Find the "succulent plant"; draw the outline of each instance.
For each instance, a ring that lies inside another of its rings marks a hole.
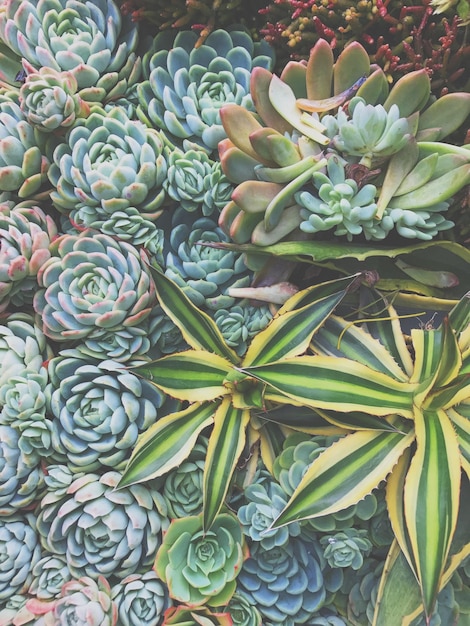
[[[350,567],[356,571],[363,565],[364,556],[369,554],[372,548],[372,542],[368,539],[366,530],[360,530],[353,528],[348,528],[332,535],[323,536],[319,541],[324,548],[324,556],[331,567]]]
[[[85,231],[78,236],[64,235],[57,239],[51,249],[53,255],[41,268],[38,274],[38,281],[41,288],[35,295],[33,304],[37,315],[38,324],[42,325],[45,334],[56,341],[81,340],[89,351],[97,353],[97,359],[112,355],[105,351],[110,343],[124,343],[127,347],[139,351],[145,330],[140,326],[150,312],[155,298],[154,284],[135,247],[94,231]],[[132,358],[134,351],[130,351],[126,358]]]
[[[16,204],[12,202],[0,203],[0,311],[4,310],[11,304],[16,307],[31,303],[34,291],[37,287],[36,274],[41,266],[50,256],[49,245],[57,235],[57,228],[52,218],[44,212],[41,208],[30,201],[26,201]]]
[[[68,582],[72,577],[66,561],[63,556],[44,553],[31,569],[32,575],[32,580],[27,592],[41,600],[46,601],[55,599],[59,597],[64,583]]]
[[[116,626],[118,621],[117,608],[111,597],[111,587],[104,577],[100,576],[95,580],[87,576],[83,576],[77,580],[68,581],[63,585],[60,598],[54,604],[54,623],[64,624],[71,623],[81,626]]]
[[[59,72],[68,70],[76,78],[81,97],[94,102],[107,100],[121,96],[128,87],[140,78],[141,63],[136,53],[138,42],[138,27],[129,17],[122,16],[114,0],[99,0],[95,2],[76,3],[72,0],[45,0],[35,3],[24,0],[14,0],[7,3],[0,16],[0,38],[10,49],[30,63],[34,68],[47,67]]]
[[[0,191],[11,191],[16,193],[20,199],[25,199],[34,195],[47,180],[47,173],[50,163],[46,148],[46,140],[42,138],[39,132],[29,123],[19,105],[16,101],[4,95],[0,95]]]
[[[201,217],[191,223],[185,222],[179,223],[173,227],[169,235],[169,250],[165,257],[165,272],[167,276],[180,286],[193,303],[202,308],[214,310],[229,307],[235,303],[235,299],[227,294],[229,288],[236,287],[248,286],[251,278],[251,274],[245,264],[241,253],[223,250],[203,245],[203,242],[214,242],[227,241],[227,238],[211,218]]]
[[[53,416],[54,447],[66,458],[66,463],[73,472],[90,472],[105,468],[122,469],[139,434],[144,431],[157,419],[158,409],[163,406],[164,396],[157,388],[124,369],[122,365],[112,360],[98,362],[94,364],[78,358],[59,356],[49,362],[49,372],[54,390],[51,397],[51,412]]]
[[[140,105],[137,115],[149,124],[164,130],[172,142],[181,145],[184,150],[198,146],[210,153],[216,149],[219,141],[226,136],[220,121],[219,110],[224,105],[234,103],[247,108],[253,108],[249,87],[251,70],[257,66],[269,69],[273,66],[273,51],[266,42],[254,42],[249,34],[242,30],[218,30],[212,32],[200,47],[196,47],[198,36],[194,31],[182,31],[178,32],[166,31],[157,34],[150,49],[143,58],[144,81],[139,84],[138,91]]]
[[[368,621],[368,623],[372,623],[377,595],[379,585],[384,563],[371,558],[366,560],[363,565],[359,570],[354,572],[353,583],[352,587],[349,592],[347,607],[347,616],[354,626],[358,626],[364,623],[365,617]]]
[[[237,354],[242,355],[246,352],[247,347],[251,340],[256,334],[267,326],[273,316],[271,311],[268,305],[264,305],[256,306],[245,303],[243,304],[237,304],[227,309],[224,308],[214,311],[214,319],[225,340],[229,346],[236,350]]]
[[[78,85],[74,74],[69,71],[58,71],[50,67],[40,67],[38,71],[26,61],[22,61],[26,74],[25,80],[20,89],[20,107],[29,123],[43,132],[49,133],[64,130],[73,125],[77,118],[87,116],[91,107],[78,94]]]
[[[92,226],[96,228],[109,220],[116,211],[125,212],[129,209],[136,209],[143,218],[153,221],[160,215],[159,209],[165,195],[162,185],[166,175],[167,166],[163,151],[163,142],[159,132],[137,121],[129,119],[123,108],[115,107],[108,112],[95,107],[86,119],[77,119],[74,125],[54,151],[52,163],[47,175],[55,188],[50,195],[55,206],[61,211],[70,215],[71,220],[83,228]]]
[[[19,447],[20,433],[10,426],[0,425],[0,515],[5,516],[11,515],[33,504],[39,496],[43,487],[43,474],[38,465],[39,461],[36,455],[25,454]]]
[[[216,216],[229,200],[234,186],[223,173],[221,167],[220,162],[211,160],[204,151],[191,149],[184,152],[176,149],[169,152],[167,177],[162,184],[169,197],[176,201],[180,207],[189,212],[197,212],[205,216],[210,216],[215,212]]]
[[[244,499],[246,503],[239,508],[237,514],[244,533],[253,541],[261,543],[264,549],[269,550],[286,544],[291,538],[299,535],[301,530],[299,524],[293,524],[272,531],[268,529],[286,504],[288,499],[280,486],[266,475],[261,474],[256,482],[246,487],[244,491]]]
[[[184,626],[188,625],[195,626],[232,626],[232,621],[230,615],[225,612],[214,612],[206,607],[189,607],[185,605],[178,605],[168,609],[165,613],[164,620],[161,626]]]
[[[40,558],[40,544],[35,528],[35,517],[29,513],[24,515],[0,516],[0,604],[3,608],[5,602],[16,594],[21,594],[27,590],[31,580],[33,568]]]
[[[293,538],[284,545],[266,549],[258,542],[252,544],[249,557],[244,564],[237,581],[237,590],[248,598],[257,608],[263,617],[263,622],[272,622],[276,624],[305,624],[323,605],[326,595],[321,568],[313,553],[312,547],[297,538]]]
[[[150,571],[143,574],[136,574],[125,577],[112,587],[111,593],[113,601],[117,608],[119,626],[125,626],[159,626],[162,622],[163,613],[171,604],[167,590],[157,577],[154,571]]]
[[[149,323],[148,335],[150,344],[147,355],[153,358],[157,358],[164,354],[168,354],[181,351],[187,347],[187,345],[180,330],[165,312],[158,303],[152,309],[148,319]]]
[[[163,262],[162,254],[164,242],[164,234],[162,229],[158,228],[154,222],[142,216],[136,208],[129,206],[126,210],[120,211],[114,211],[108,219],[104,221],[98,220],[90,225],[93,228],[97,228],[107,235],[115,237],[127,242],[135,247],[144,247],[152,257],[159,263]]]
[[[159,577],[167,584],[171,598],[194,607],[206,604],[213,606],[225,605],[235,592],[236,579],[246,555],[242,531],[236,517],[229,513],[220,513],[209,530],[204,533],[202,515],[173,520],[164,536],[155,561],[155,569]]]
[[[240,593],[235,592],[229,602],[223,609],[230,615],[234,626],[262,626],[261,615],[256,607],[248,601],[246,597]]]
[[[15,621],[19,624],[19,620],[23,620],[22,623],[25,626],[29,626],[35,623],[35,616],[29,611],[25,607],[28,597],[22,594],[14,594],[5,601],[0,604],[0,624],[7,626],[14,626]],[[41,624],[35,624],[35,626],[41,626]]]
[[[59,475],[67,480],[56,482],[57,490],[52,483],[40,503],[37,525],[43,547],[57,556],[64,556],[73,577],[88,576],[95,578],[100,575],[125,577],[132,574],[145,572],[151,567],[156,551],[161,542],[161,533],[168,524],[164,502],[159,493],[148,486],[136,485],[125,489],[115,490],[121,476],[117,471],[110,471],[101,475],[89,473],[79,475],[67,485],[70,480],[62,471]]]

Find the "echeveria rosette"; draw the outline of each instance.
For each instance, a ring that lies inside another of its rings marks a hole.
[[[310,542],[304,542],[297,538],[291,538],[286,544],[266,550],[259,542],[254,542],[250,548],[250,556],[244,564],[237,581],[237,591],[243,594],[257,607],[263,618],[263,623],[268,622],[290,626],[307,623],[324,604],[326,596],[326,592],[321,568]]]
[[[34,292],[37,288],[37,272],[44,262],[50,257],[49,246],[52,241],[57,235],[57,228],[52,217],[31,201],[26,201],[16,204],[11,202],[0,203],[0,311],[6,310],[10,304],[16,307],[31,304]]]
[[[50,624],[73,624],[77,626],[117,626],[118,619],[117,608],[111,597],[111,588],[105,577],[99,576],[95,579],[84,575],[77,580],[71,580],[63,585],[60,598],[54,604],[53,613],[54,621]],[[45,626],[49,626],[47,620]],[[50,618],[53,614],[49,613]]]
[[[245,287],[249,285],[251,278],[251,273],[246,266],[242,254],[236,251],[219,249],[202,244],[203,242],[216,243],[229,241],[227,237],[211,218],[201,217],[190,223],[180,223],[173,227],[169,235],[169,250],[165,257],[165,274],[179,286],[195,305],[204,309],[215,310],[219,308],[226,308],[235,304],[235,299],[227,294],[229,287]]]
[[[244,491],[244,499],[246,503],[239,508],[237,514],[244,533],[253,541],[261,543],[266,550],[286,544],[291,538],[299,535],[301,531],[300,524],[295,523],[275,529],[269,530],[274,521],[287,504],[288,498],[280,486],[266,475],[262,475],[256,482],[248,486]]]
[[[242,594],[235,592],[229,602],[224,608],[230,616],[234,626],[262,626],[261,615],[255,606],[249,602],[249,600]]]
[[[63,585],[72,578],[67,562],[63,556],[46,553],[42,553],[40,558],[31,569],[32,577],[31,583],[28,589],[28,594],[32,595],[42,601],[47,601],[55,599],[60,596]]]
[[[38,274],[38,281],[41,288],[35,295],[33,303],[38,321],[47,336],[58,342],[81,340],[91,352],[97,351],[97,358],[104,357],[111,356],[105,351],[114,336],[120,335],[128,348],[133,347],[132,338],[136,337],[135,351],[141,348],[141,336],[146,333],[142,324],[148,316],[155,301],[155,285],[137,249],[125,242],[118,241],[109,236],[92,231],[85,231],[78,236],[66,235],[59,237],[51,248],[53,256],[43,265]],[[126,358],[132,358],[133,353],[129,352]],[[114,344],[119,340],[115,337]]]
[[[39,539],[35,527],[35,517],[30,513],[24,515],[0,516],[0,608],[15,594],[22,594],[26,592],[32,579],[32,570],[41,557],[41,549]]]
[[[104,468],[123,469],[139,434],[145,431],[157,418],[158,410],[164,402],[164,395],[153,385],[129,372],[120,363],[110,360],[93,363],[77,358],[60,356],[51,360],[49,364],[50,377],[54,388],[50,404],[53,417],[54,446],[64,457],[71,471],[90,472]]]
[[[218,606],[226,604],[235,592],[236,580],[246,555],[245,544],[241,527],[236,517],[230,513],[221,513],[216,518],[210,529],[204,533],[202,515],[192,516],[174,520],[164,535],[162,544],[158,550],[155,562],[155,569],[158,575],[168,587],[171,598],[179,602],[195,607],[203,605]]]
[[[236,304],[227,309],[217,309],[214,313],[214,320],[228,345],[236,350],[237,354],[242,355],[246,352],[248,346],[252,338],[259,332],[265,328],[273,317],[270,307],[267,305],[254,306],[246,303],[241,304]]]
[[[162,229],[158,228],[152,220],[146,219],[135,207],[130,207],[122,211],[114,211],[106,221],[98,220],[90,226],[93,228],[98,228],[105,234],[116,237],[123,241],[125,241],[136,247],[144,247],[152,257],[160,264],[163,262],[162,254],[164,243],[164,233]]]
[[[175,149],[169,152],[167,177],[163,185],[169,197],[177,202],[180,207],[189,212],[198,212],[204,216],[208,216],[215,212],[218,214],[231,198],[234,187],[222,171],[220,162],[211,160],[204,151],[191,149],[185,152]]]
[[[120,472],[110,471],[101,475],[89,473],[79,475],[67,485],[67,481],[55,481],[58,488],[54,492],[54,483],[49,483],[47,492],[39,504],[37,526],[44,549],[56,555],[64,556],[74,577],[87,576],[95,578],[99,575],[124,577],[136,573],[143,573],[151,568],[157,550],[161,542],[161,533],[168,525],[165,504],[160,494],[151,485],[135,485],[121,489],[116,489],[121,477]]]
[[[445,218],[442,214],[446,212],[451,203],[444,201],[429,206],[421,210],[402,209],[398,207],[387,207],[384,212],[382,219],[375,229],[369,232],[373,233],[373,238],[382,239],[393,227],[400,236],[409,239],[418,239],[426,241],[432,240],[439,232],[448,230],[454,226],[454,222]],[[399,204],[399,197],[396,202]]]
[[[36,454],[31,455],[25,454],[19,446],[20,433],[10,426],[0,425],[0,516],[12,515],[23,509],[32,506],[40,495],[44,484],[42,471],[39,466],[40,460]]]
[[[51,133],[66,129],[74,124],[77,118],[87,116],[91,107],[78,95],[78,84],[72,72],[64,71],[60,72],[50,67],[42,67],[36,70],[27,62],[22,61],[27,73],[23,84],[20,90],[20,107],[29,123],[42,132]]]
[[[159,626],[162,622],[163,614],[172,604],[167,590],[154,571],[150,571],[143,574],[135,574],[125,577],[112,587],[111,595],[118,612],[118,621],[120,626]]]
[[[368,539],[366,530],[353,528],[349,528],[332,535],[324,536],[320,538],[320,542],[324,549],[324,556],[329,565],[334,568],[341,567],[341,568],[350,567],[356,571],[362,566],[364,559],[364,555],[368,556],[372,548],[372,542]]]
[[[136,53],[138,42],[138,27],[129,16],[123,16],[114,0],[102,0],[79,2],[72,0],[40,0],[36,3],[25,0],[8,0],[0,16],[0,37],[12,51],[29,62],[34,68],[47,67],[59,72],[70,71],[76,80],[82,97],[94,102],[107,100],[123,95],[129,87],[140,78],[141,65],[140,58]]]
[[[70,219],[82,228],[89,227],[99,228],[110,219],[115,212],[125,212],[129,209],[136,209],[143,218],[153,221],[161,214],[160,207],[165,197],[162,186],[167,170],[166,160],[163,154],[163,141],[158,131],[147,127],[139,121],[129,119],[124,109],[115,106],[110,112],[95,107],[87,119],[78,119],[63,141],[53,152],[53,162],[48,172],[49,179],[55,188],[49,196],[58,210],[70,215]]]
[[[218,30],[212,32],[200,46],[196,47],[198,36],[194,31],[181,31],[176,34],[171,31],[161,32],[155,37],[152,48],[143,57],[144,80],[138,87],[139,102],[138,115],[149,124],[164,130],[172,142],[181,144],[185,150],[198,145],[209,153],[213,152],[226,134],[222,126],[219,113],[222,106],[234,103],[252,111],[253,106],[250,90],[250,78],[252,69],[257,65],[271,70],[273,63],[273,51],[266,41],[254,42],[248,33],[240,30]]]
[[[50,164],[46,141],[26,118],[18,103],[6,96],[0,94],[0,192],[15,192],[19,198],[24,199],[33,196],[47,180],[47,174]]]

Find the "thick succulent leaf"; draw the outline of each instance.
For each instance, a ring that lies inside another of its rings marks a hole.
[[[270,364],[243,368],[242,371],[260,380],[294,401],[316,409],[324,409],[338,411],[360,411],[379,416],[396,413],[412,419],[413,395],[416,389],[416,385],[395,380],[389,376],[375,371],[357,362],[343,358],[319,356],[302,356]]]
[[[273,471],[273,465],[276,458],[281,454],[286,436],[280,426],[272,422],[268,425],[264,424],[258,420],[252,418],[251,423],[254,424],[257,429],[260,436],[260,447],[261,457],[266,468],[272,475]]]
[[[334,66],[334,93],[335,95],[345,90],[358,80],[361,76],[368,76],[370,72],[370,60],[368,55],[363,46],[357,42],[353,42],[343,49]]]
[[[312,336],[341,302],[348,293],[351,282],[347,282],[341,290],[335,293],[321,297],[322,290],[316,286],[294,296],[295,303],[308,301],[313,290],[318,299],[300,308],[290,309],[295,304],[286,303],[280,314],[275,317],[266,328],[254,337],[243,361],[243,365],[257,365],[276,361],[298,355],[306,351]],[[331,284],[327,283],[325,287],[327,293],[331,288]]]
[[[406,477],[404,492],[404,511],[407,530],[420,585],[426,614],[430,615],[434,606],[456,525],[458,513],[461,473],[459,449],[457,437],[450,420],[444,411],[422,411],[417,410],[415,414],[415,425],[417,446]]]
[[[454,408],[447,409],[446,413],[451,420],[457,435],[461,456],[461,462],[462,468],[465,472],[470,480],[470,403],[464,403],[466,404],[461,404]]]
[[[285,508],[272,526],[279,527],[295,521],[326,515],[339,511],[360,501],[375,488],[390,472],[404,451],[415,440],[413,431],[407,434],[383,432],[364,431],[347,435],[330,446],[313,461]]]
[[[431,409],[436,410],[442,409],[447,410],[461,403],[464,403],[470,401],[470,377],[467,375],[462,375],[449,385],[446,388],[435,390],[426,402],[426,406]]]
[[[273,409],[262,412],[257,412],[256,417],[262,423],[267,421],[270,425],[277,424],[292,429],[313,435],[327,435],[325,436],[347,434],[349,431],[337,426],[333,425],[327,417],[323,417],[324,412],[317,411],[307,407],[288,404],[283,404]],[[378,421],[379,419],[371,416],[366,416]],[[381,419],[380,422],[386,424],[385,420]],[[350,416],[348,412],[345,416]]]
[[[225,342],[215,322],[206,314],[193,304],[180,288],[160,271],[150,266],[149,267],[155,283],[158,299],[163,309],[181,331],[188,344],[196,349],[207,350],[227,359],[233,363],[239,362],[238,356]]]
[[[250,410],[235,408],[228,397],[222,401],[214,415],[214,426],[209,440],[204,471],[203,506],[203,524],[205,532],[209,529],[222,506],[228,491],[235,468],[245,444],[245,431],[250,419]]]
[[[356,431],[357,430],[373,430],[378,431],[403,432],[402,425],[399,419],[394,416],[379,417],[367,413],[356,411],[352,411],[341,413],[321,409],[317,409],[318,414],[322,416],[330,423],[338,428]]]
[[[467,292],[453,308],[449,313],[449,319],[451,326],[458,335],[463,335],[465,339],[464,343],[459,342],[462,350],[470,346],[470,292]]]
[[[331,96],[334,62],[334,57],[332,49],[329,43],[324,39],[319,39],[311,50],[307,64],[306,75],[306,82],[307,98],[320,100]]]
[[[342,318],[332,315],[322,326],[312,339],[311,348],[316,353],[328,356],[341,356],[355,360],[377,371],[381,372],[399,380],[405,381],[409,379],[384,346],[367,332],[353,323]]]
[[[144,434],[140,436],[120,482],[121,487],[126,486],[161,476],[180,464],[191,452],[201,431],[208,426],[213,423],[213,417],[218,405],[214,403],[194,403],[185,409],[171,414],[160,419],[147,430]]]
[[[231,364],[224,358],[212,353],[200,350],[189,350],[163,357],[155,361],[134,367],[130,370],[142,376],[171,396],[180,400],[193,401],[210,401],[229,393],[230,389],[223,383],[232,369]]]

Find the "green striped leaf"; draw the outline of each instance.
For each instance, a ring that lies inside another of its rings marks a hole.
[[[352,275],[313,285],[298,292],[289,298],[287,302],[278,310],[278,316],[295,309],[300,309],[308,305],[316,302],[334,294],[347,293],[354,291],[359,288],[364,277],[364,272],[359,272]]]
[[[424,329],[411,329],[411,335],[415,358],[414,370],[411,378],[412,382],[427,383],[426,389],[423,386],[423,395],[432,386],[439,364],[442,348],[442,341],[443,337],[441,331],[437,329],[424,330]]]
[[[194,403],[185,409],[163,417],[154,424],[139,438],[119,484],[122,487],[161,476],[179,465],[191,452],[201,431],[213,423],[213,417],[218,405],[217,403]]]
[[[449,408],[446,412],[451,420],[457,435],[461,456],[461,462],[462,468],[466,473],[470,481],[470,404],[461,404],[454,408]]]
[[[470,291],[466,293],[452,309],[449,313],[449,320],[452,327],[457,334],[468,330],[470,326]]]
[[[324,417],[327,421],[341,429],[347,429],[348,431],[365,430],[372,430],[396,432],[403,432],[401,421],[395,416],[378,417],[367,413],[356,411],[341,413],[321,409],[317,409],[318,413]]]
[[[360,501],[376,487],[390,472],[403,452],[415,440],[413,431],[407,434],[369,431],[364,431],[347,435],[331,445],[313,461],[282,513],[274,522],[273,527],[279,527],[295,521],[326,515],[342,510]]]
[[[273,409],[262,412],[256,412],[256,418],[262,423],[277,424],[289,428],[313,435],[326,435],[326,436],[346,434],[349,431],[334,425],[319,412],[308,407],[289,405],[291,404],[284,404]]]
[[[203,497],[203,524],[205,532],[209,529],[222,506],[228,491],[235,468],[245,444],[245,431],[250,419],[249,410],[235,408],[228,397],[222,401],[214,415],[214,426],[209,441],[205,463]]]
[[[225,378],[232,369],[232,365],[222,357],[208,352],[196,350],[189,350],[164,357],[150,363],[131,368],[133,372],[142,376],[173,397],[180,400],[195,401],[210,401],[230,392],[229,386],[224,385]]]
[[[439,588],[457,521],[459,502],[461,472],[458,442],[456,434],[448,417],[444,411],[417,411],[415,415],[416,451],[410,464],[404,488],[404,511],[410,543],[422,593],[424,609],[427,616],[431,615]]]
[[[354,324],[332,314],[325,322],[312,339],[311,348],[317,353],[327,356],[342,356],[359,362],[375,370],[402,381],[408,380],[408,378],[387,349],[367,332]]]
[[[462,357],[455,332],[449,324],[448,319],[444,319],[440,328],[442,336],[442,347],[434,383],[435,388],[441,388],[448,384],[458,376],[462,366]]]
[[[195,349],[200,349],[215,353],[233,363],[239,362],[238,356],[226,343],[215,322],[205,313],[195,306],[178,286],[160,271],[149,265],[149,269],[155,282],[158,299],[162,308],[181,331],[186,342]]]
[[[243,368],[242,371],[262,381],[275,390],[298,403],[314,408],[338,411],[360,411],[378,416],[396,413],[412,419],[413,396],[416,386],[407,382],[398,381],[384,374],[375,371],[361,364],[348,359],[324,356],[302,356],[265,365]]]
[[[430,409],[435,410],[442,409],[446,410],[459,404],[470,400],[470,377],[467,375],[462,375],[456,379],[454,383],[441,390],[434,391],[427,401],[426,406]]]

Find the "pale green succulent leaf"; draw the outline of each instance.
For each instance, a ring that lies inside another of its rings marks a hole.
[[[187,458],[194,447],[198,436],[202,430],[213,423],[213,417],[218,405],[214,403],[194,403],[185,409],[161,418],[144,433],[140,436],[120,482],[120,486],[126,486],[161,476],[179,465]]]

